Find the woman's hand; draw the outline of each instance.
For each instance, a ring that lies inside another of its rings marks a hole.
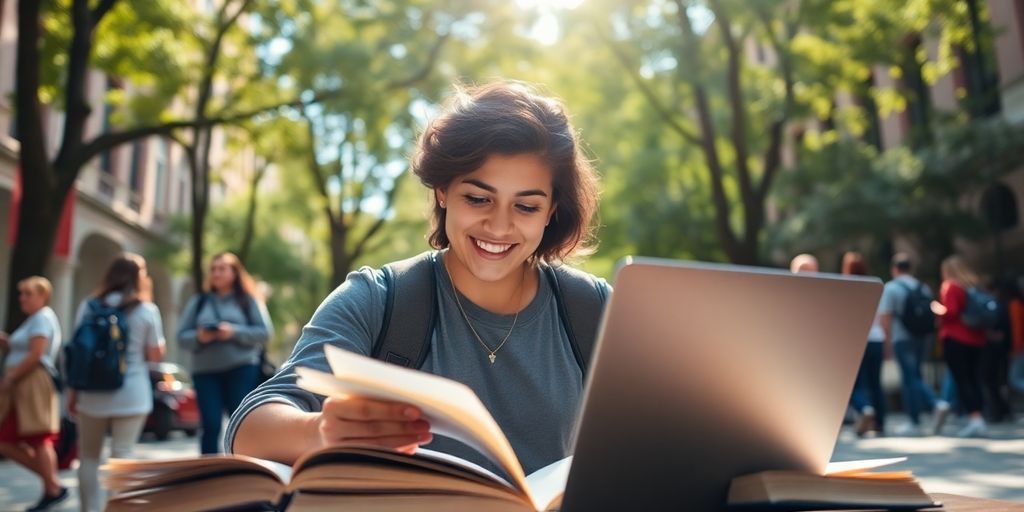
[[[934,314],[938,316],[942,316],[947,313],[947,309],[944,305],[937,301],[933,300],[930,304],[931,309]]]
[[[222,322],[218,323],[218,328],[215,332],[217,340],[224,341],[230,340],[233,337],[235,332],[232,324],[227,322]]]
[[[0,392],[10,392],[13,388],[14,380],[12,375],[8,372],[0,381]]]
[[[334,397],[326,399],[319,417],[317,426],[321,442],[324,446],[344,444],[365,444],[389,448],[404,453],[413,454],[419,445],[429,443],[432,439],[429,423],[422,418],[422,412],[414,406],[396,402],[374,400],[356,397]]]
[[[217,331],[206,329],[204,325],[196,325],[196,337],[198,342],[202,344],[207,344],[216,340],[217,335]]]

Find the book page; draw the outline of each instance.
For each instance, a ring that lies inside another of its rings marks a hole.
[[[867,470],[906,461],[908,457],[895,457],[897,458],[872,459],[838,462],[830,462],[827,466],[825,472],[825,476],[850,476],[865,472]]]
[[[500,466],[512,478],[512,483],[533,501],[523,470],[507,438],[480,400],[468,386],[446,378],[420,371],[403,368],[353,353],[331,345],[325,345],[325,352],[333,375],[307,368],[296,368],[299,387],[326,396],[359,396],[375,399],[408,403],[421,409],[433,432],[458,440],[477,450]]]
[[[127,492],[140,489],[146,489],[183,481],[214,477],[227,472],[243,471],[262,474],[277,481],[279,486],[290,481],[292,471],[291,467],[275,462],[242,455],[219,454],[194,457],[157,460],[111,459],[101,468],[101,480],[104,486],[113,492]]]
[[[527,479],[538,503],[545,506],[540,510],[558,510],[561,504],[561,500],[564,493],[573,460],[572,455],[550,464],[530,474]]]

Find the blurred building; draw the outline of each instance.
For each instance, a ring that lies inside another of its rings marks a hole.
[[[189,215],[191,211],[191,187],[188,164],[182,147],[167,137],[149,137],[116,148],[88,163],[80,174],[66,208],[66,215],[47,274],[54,284],[54,295],[50,302],[61,320],[66,336],[70,333],[78,304],[97,287],[107,266],[117,254],[126,251],[147,255],[158,246],[174,243],[168,236],[169,222],[176,216]],[[19,145],[12,112],[16,56],[17,21],[15,0],[0,0],[0,210],[4,219],[0,225],[0,288],[6,290],[11,253],[14,197],[17,193]],[[187,275],[174,275],[163,264],[148,258],[148,270],[154,282],[154,300],[162,311],[169,360],[182,361],[183,357],[178,351],[175,334],[180,310],[193,290]],[[88,75],[88,100],[94,109],[87,123],[85,139],[110,130],[112,110],[103,100],[110,89],[122,89],[130,96],[133,84],[92,69]],[[47,108],[44,121],[51,157],[59,148],[62,113]],[[224,131],[214,130],[210,168],[221,168],[228,159]],[[252,168],[256,156],[250,153],[239,157],[237,153],[230,155],[231,169]],[[223,196],[228,187],[220,185],[211,190],[211,203]],[[6,291],[0,297],[0,311],[6,311]],[[200,8],[213,9],[209,2],[195,2]]]

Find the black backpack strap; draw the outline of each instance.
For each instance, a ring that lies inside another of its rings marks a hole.
[[[547,277],[555,297],[561,322],[570,342],[575,357],[585,379],[597,337],[597,333],[606,300],[605,288],[601,287],[593,275],[562,265],[556,266],[542,265],[542,270]]]
[[[371,356],[389,363],[411,368],[419,368],[424,362],[429,351],[431,338],[437,315],[436,278],[433,266],[435,252],[431,251],[403,260],[385,265],[382,269],[387,287],[385,308],[381,331],[374,344]],[[396,295],[402,299],[395,301]]]

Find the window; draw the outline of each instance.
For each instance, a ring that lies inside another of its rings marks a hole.
[[[1013,190],[1001,183],[995,183],[984,191],[981,200],[981,214],[993,232],[997,233],[1008,230],[1018,225],[1019,214],[1016,200]]]
[[[156,152],[154,165],[155,169],[155,202],[154,207],[157,212],[162,212],[165,205],[165,195],[166,189],[165,182],[167,171],[169,167],[169,145],[166,138],[161,137],[156,140]]]

